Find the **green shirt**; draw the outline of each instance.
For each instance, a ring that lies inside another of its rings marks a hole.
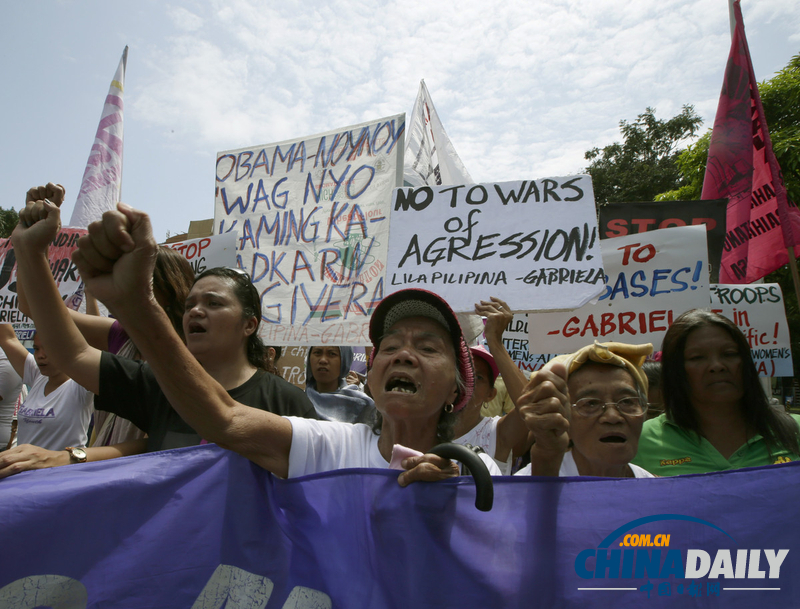
[[[658,476],[664,476],[719,471],[781,463],[791,461],[800,460],[800,456],[781,448],[775,448],[773,453],[769,452],[764,438],[758,434],[754,436],[732,454],[728,459],[724,458],[708,440],[693,432],[686,431],[665,419],[667,415],[663,414],[656,418],[646,421],[643,426],[637,454],[631,462]],[[795,422],[800,425],[800,415],[791,415]]]

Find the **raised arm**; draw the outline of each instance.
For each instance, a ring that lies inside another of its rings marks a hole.
[[[515,456],[519,456],[527,447],[528,431],[516,405],[528,381],[523,373],[514,362],[507,351],[503,342],[503,333],[514,318],[507,304],[498,298],[493,297],[488,301],[482,301],[474,307],[476,314],[486,317],[486,325],[484,331],[488,346],[506,386],[508,393],[515,405],[514,409],[501,418],[498,424],[498,434],[495,458],[504,462],[508,457],[509,451],[513,451]]]
[[[99,392],[99,377],[100,351],[89,346],[71,319],[58,291],[49,266],[48,255],[49,245],[60,229],[60,209],[47,199],[51,196],[63,196],[63,188],[51,183],[46,186],[29,190],[25,209],[20,214],[20,221],[11,236],[18,262],[18,283],[27,294],[29,307],[39,335],[46,346],[50,357],[62,371],[86,389],[94,393]]]
[[[108,334],[113,323],[112,319],[92,315],[88,315],[66,309],[89,345],[100,350],[108,350]],[[31,204],[46,198],[59,208],[64,199],[64,188],[60,185],[51,184],[44,186],[32,188],[26,193],[26,205]],[[28,303],[27,295],[23,285],[18,283],[17,290],[19,310],[26,315],[32,318],[32,313]],[[87,312],[89,309],[89,296],[87,292]]]
[[[187,349],[174,330],[164,310],[157,304],[152,291],[152,277],[157,248],[147,215],[120,203],[117,210],[105,213],[101,222],[93,223],[89,229],[89,235],[81,239],[73,257],[89,290],[112,310],[149,364],[169,402],[185,421],[204,438],[243,455],[277,475],[285,477],[288,473],[288,461],[292,432],[289,421],[277,415],[242,405],[231,398],[221,385],[207,373]]]
[[[109,333],[114,322],[111,318],[101,316],[94,314],[84,314],[64,307],[82,335],[90,346],[103,351],[108,351],[108,341]],[[31,311],[27,301],[24,288],[18,283],[18,301],[20,311],[27,316],[32,317]],[[87,311],[89,297],[87,292]]]
[[[533,373],[517,406],[528,430],[532,432],[534,443],[530,451],[532,475],[545,476],[558,476],[563,456],[569,447],[569,410],[570,406],[566,378],[566,369],[562,363],[556,363],[550,367]]]
[[[0,324],[0,347],[5,353],[8,359],[18,376],[24,377],[25,362],[29,353],[27,349],[19,341],[11,324]]]

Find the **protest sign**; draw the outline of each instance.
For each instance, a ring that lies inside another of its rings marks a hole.
[[[78,239],[87,233],[87,229],[75,228],[61,228],[58,234],[51,243],[49,250],[49,262],[53,276],[63,299],[70,299],[68,305],[76,310],[83,299],[83,289],[81,279],[76,266],[71,259],[72,252],[76,249]],[[10,239],[0,239],[0,323],[11,323],[21,341],[32,339],[35,332],[34,322],[18,310],[17,286],[17,270],[16,257]]]
[[[712,284],[710,289],[711,309],[733,321],[742,331],[750,345],[752,355],[760,376],[775,377],[790,377],[794,376],[790,336],[780,284],[759,284],[749,285],[727,284]]]
[[[0,606],[27,609],[38,607],[247,609],[400,608],[610,607],[621,609],[648,607],[736,608],[800,606],[795,553],[800,552],[800,527],[790,525],[785,508],[800,503],[800,463],[695,475],[645,479],[495,477],[493,510],[484,513],[475,508],[475,486],[469,476],[400,488],[395,470],[345,470],[286,480],[276,478],[239,455],[210,445],[27,472],[3,480],[0,495],[0,547],[17,549],[3,559],[0,574]]]
[[[710,269],[710,280],[714,282],[718,281],[720,264],[724,242],[726,237],[726,218],[727,198],[714,200],[609,203],[599,207],[599,218],[601,239],[641,233],[646,231],[679,226],[686,226],[702,224],[706,226]]]
[[[162,244],[177,251],[183,255],[191,265],[196,276],[209,268],[222,267],[232,268],[236,267],[237,234],[234,230],[228,233],[178,242]]]
[[[308,347],[304,346],[290,346],[282,348],[281,356],[276,364],[278,368],[280,376],[285,380],[295,385],[305,391],[306,371],[306,359],[308,351]]]
[[[239,232],[237,264],[250,275],[261,296],[262,312],[261,337],[268,343],[287,345],[313,344],[368,345],[368,323],[371,312],[384,295],[384,263],[387,255],[391,190],[402,182],[405,121],[402,114],[306,138],[218,153],[216,170],[215,233]]]
[[[503,334],[503,341],[506,349],[514,362],[522,371],[531,372],[539,370],[556,354],[550,354],[530,353],[528,347],[528,315],[524,313],[517,313]]]
[[[472,312],[478,300],[496,296],[506,301],[513,311],[568,309],[581,306],[602,291],[602,265],[591,178],[585,175],[533,180],[460,186],[405,188],[395,190],[393,197],[389,258],[386,271],[387,293],[411,287],[428,289],[441,295],[456,312]]]
[[[616,341],[640,344],[651,342],[658,351],[664,334],[674,318],[688,309],[708,306],[709,289],[706,238],[706,231],[703,225],[663,229],[601,241],[606,278],[605,290],[597,302],[569,312],[529,314],[528,321],[530,345],[534,351],[561,353],[572,352],[596,340],[600,342]]]

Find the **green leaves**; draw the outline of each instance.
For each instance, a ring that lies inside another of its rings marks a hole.
[[[614,143],[601,149],[595,148],[586,152],[585,158],[593,162],[585,169],[592,177],[596,203],[654,200],[657,194],[670,190],[676,190],[688,184],[679,171],[677,160],[680,151],[678,147],[685,141],[696,134],[703,121],[695,112],[693,106],[685,105],[680,114],[668,120],[657,119],[653,108],[648,107],[634,122],[620,121],[620,129],[624,139],[624,143]]]

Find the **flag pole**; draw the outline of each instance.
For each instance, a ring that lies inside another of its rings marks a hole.
[[[734,7],[734,0],[728,0],[729,8],[729,21],[730,25],[731,39],[733,39],[735,31],[736,23]]]

